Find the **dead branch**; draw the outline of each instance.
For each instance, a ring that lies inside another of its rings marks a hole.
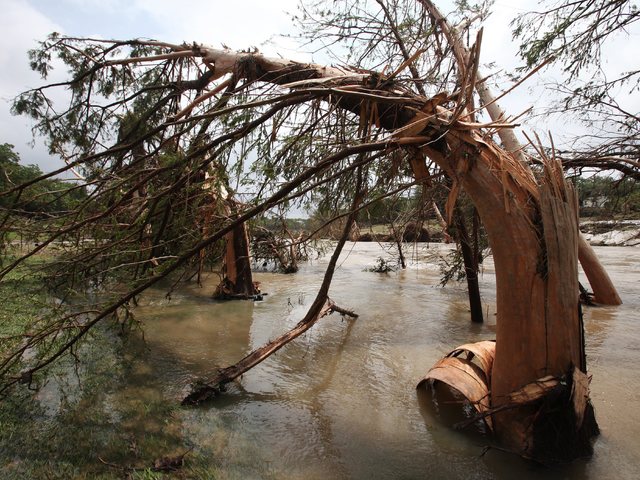
[[[336,306],[328,297],[328,293],[338,259],[343,248],[351,233],[351,229],[357,218],[357,207],[361,201],[362,171],[360,167],[358,178],[358,183],[353,204],[352,212],[349,216],[327,267],[324,278],[316,297],[305,316],[293,329],[261,347],[253,351],[235,364],[220,370],[214,378],[199,386],[182,400],[182,405],[195,405],[200,404],[219,395],[223,386],[232,381],[261,362],[312,327],[317,321],[334,311],[354,317],[358,317],[354,313]]]

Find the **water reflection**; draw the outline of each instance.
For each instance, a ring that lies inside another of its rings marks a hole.
[[[635,477],[640,460],[640,398],[635,388],[640,384],[640,330],[638,320],[640,274],[632,266],[640,264],[640,249],[598,249],[625,302],[623,307],[586,309],[587,355],[593,379],[592,395],[602,432],[592,460],[545,470],[492,448],[485,453],[486,437],[464,435],[437,422],[414,387],[436,361],[456,345],[495,338],[495,277],[489,260],[480,284],[489,315],[483,325],[471,324],[463,286],[439,287],[439,271],[430,250],[421,245],[411,252],[412,263],[407,270],[385,275],[363,271],[385,252],[377,244],[358,244],[346,247],[329,294],[338,304],[361,314],[357,320],[348,321],[335,314],[325,318],[305,334],[242,377],[221,399],[203,408],[174,408],[193,380],[210,377],[219,368],[236,362],[251,350],[286,331],[300,320],[314,297],[328,259],[322,258],[306,265],[294,276],[264,273],[255,275],[268,294],[263,302],[214,302],[209,298],[218,277],[201,287],[190,286],[167,300],[162,291],[150,292],[136,315],[145,323],[146,340],[117,387],[112,387],[101,402],[114,413],[109,421],[136,435],[147,430],[167,432],[157,453],[194,445],[192,464],[198,466],[193,477],[303,479],[338,478],[525,479],[558,478],[602,479]],[[173,409],[156,416],[165,404]]]

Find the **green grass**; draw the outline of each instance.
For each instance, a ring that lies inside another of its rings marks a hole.
[[[42,282],[38,275],[27,271],[23,268],[9,273],[5,278],[0,281],[0,324],[0,336],[13,335],[20,333],[47,307],[49,300],[48,296],[44,293]]]
[[[39,392],[29,390],[26,385],[17,385],[6,398],[0,398],[0,478],[9,480],[45,478],[58,479],[119,479],[124,477],[138,479],[217,478],[217,467],[210,452],[194,450],[185,457],[185,466],[176,473],[168,474],[152,471],[154,461],[163,456],[174,456],[185,452],[189,447],[182,433],[182,412],[175,399],[164,399],[161,386],[153,384],[154,378],[136,372],[136,360],[147,351],[142,343],[136,347],[132,338],[127,344],[116,334],[117,329],[107,323],[92,330],[75,352],[81,360],[77,365],[72,357],[65,357],[37,378]],[[25,266],[12,272],[0,282],[0,360],[23,339],[19,336],[32,328],[52,300],[39,271]],[[48,260],[43,256],[29,265],[37,267]]]

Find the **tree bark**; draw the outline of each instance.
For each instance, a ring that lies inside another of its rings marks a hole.
[[[578,246],[579,252],[579,260],[589,280],[595,297],[600,299],[599,303],[607,305],[620,305],[622,302],[610,278],[591,247],[581,235]],[[440,26],[452,49],[460,70],[462,73],[469,60],[469,52],[462,42],[457,31],[451,27],[431,0],[419,0],[434,19]],[[505,121],[506,115],[497,102],[490,89],[483,80],[475,83],[475,89],[483,105],[492,121],[497,122]],[[524,149],[512,129],[504,128],[496,130],[505,149],[521,162],[526,165]],[[476,74],[482,79],[480,71]]]
[[[477,158],[473,166],[460,180],[477,208],[487,231],[496,269],[497,311],[496,350],[491,383],[491,404],[495,409],[506,403],[510,394],[523,386],[547,375],[563,376],[575,366],[581,365],[584,357],[582,327],[578,313],[577,257],[578,241],[577,204],[573,190],[565,184],[560,167],[554,163],[549,163],[543,184],[538,187],[529,171],[514,157],[477,138]],[[534,456],[539,445],[529,428],[534,420],[533,411],[506,411],[494,416],[495,431],[505,446],[525,456]],[[463,170],[459,163],[467,161],[465,155],[445,156],[426,147],[427,154],[451,174]]]
[[[260,292],[256,289],[252,276],[248,236],[246,222],[236,226],[232,231],[225,235],[225,254],[223,262],[223,279],[216,292],[215,297],[246,299],[253,297]]]
[[[479,268],[478,257],[474,253],[474,249],[464,221],[464,216],[460,209],[457,207],[454,214],[457,238],[462,252],[470,309],[472,323],[483,323],[483,315],[481,298],[478,279],[478,272]]]

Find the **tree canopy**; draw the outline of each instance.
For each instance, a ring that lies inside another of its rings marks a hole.
[[[578,169],[615,169],[636,180],[640,179],[640,145],[638,136],[640,119],[635,99],[640,91],[640,68],[634,58],[627,58],[622,67],[608,61],[614,45],[620,45],[629,34],[637,29],[640,13],[635,3],[628,0],[617,0],[601,2],[564,0],[559,2],[542,2],[539,10],[524,13],[513,21],[513,36],[520,44],[520,53],[527,69],[550,57],[563,73],[563,77],[548,87],[558,98],[547,113],[563,113],[580,120],[589,128],[587,133],[573,139],[573,146],[558,152],[567,167]]]
[[[86,197],[86,192],[84,188],[78,187],[73,183],[58,179],[48,179],[44,181],[35,183],[30,187],[22,191],[20,195],[0,196],[0,208],[5,218],[11,213],[18,217],[29,218],[63,214],[72,211],[80,201]],[[0,178],[0,191],[4,192],[22,184],[34,181],[44,174],[37,165],[24,165],[20,163],[20,155],[14,151],[14,145],[5,143],[0,145],[0,167],[2,171]]]
[[[32,116],[36,131],[47,139],[50,150],[65,159],[65,167],[11,186],[0,194],[10,202],[1,227],[3,232],[20,228],[17,203],[25,191],[62,174],[73,173],[78,182],[59,193],[63,198],[82,187],[88,194],[71,212],[56,212],[40,221],[38,241],[0,268],[0,281],[42,252],[52,255],[46,269],[63,302],[58,317],[30,325],[28,332],[11,338],[8,353],[0,360],[1,393],[20,382],[31,383],[40,371],[71,352],[95,325],[109,317],[123,323],[132,321],[131,308],[140,294],[165,278],[173,288],[203,264],[218,261],[220,240],[253,217],[291,205],[320,204],[336,219],[347,218],[318,295],[309,312],[293,330],[248,355],[236,365],[220,371],[206,386],[185,400],[198,402],[309,328],[319,317],[335,308],[327,296],[339,253],[360,210],[416,187],[427,190],[446,175],[445,214],[451,224],[460,192],[465,190],[485,226],[494,255],[498,288],[498,316],[491,400],[500,409],[522,385],[537,381],[541,372],[573,378],[585,380],[586,365],[577,300],[577,257],[589,248],[578,239],[575,191],[566,182],[554,151],[546,152],[537,143],[526,154],[503,133],[515,127],[498,114],[483,122],[477,113],[496,102],[481,91],[486,80],[478,74],[483,31],[478,25],[487,9],[459,2],[456,15],[446,20],[429,0],[355,1],[307,6],[298,20],[314,41],[346,49],[347,64],[328,66],[268,57],[255,50],[235,52],[194,43],[174,44],[147,39],[109,40],[52,35],[30,54],[31,66],[45,78],[58,60],[69,69],[69,80],[28,90],[14,99],[14,112]],[[536,453],[526,434],[526,419],[516,419],[517,428],[504,430],[509,443],[529,456]],[[57,104],[50,93],[56,89],[67,89],[66,103]],[[582,422],[570,435],[582,432]],[[89,289],[98,295],[83,295]]]

